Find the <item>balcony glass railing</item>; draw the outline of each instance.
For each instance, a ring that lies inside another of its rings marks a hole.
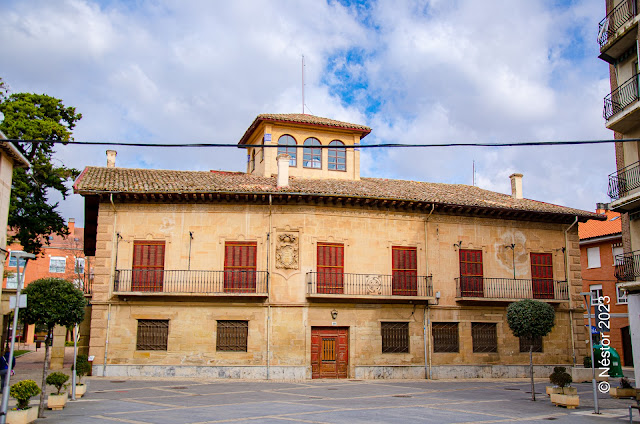
[[[611,199],[615,201],[628,195],[633,190],[640,188],[640,162],[635,162],[609,175],[609,179],[608,194]]]
[[[403,271],[393,275],[367,274],[359,274],[336,272],[308,272],[306,276],[309,295],[318,295],[359,296],[375,296],[384,297],[405,296],[432,297],[432,276],[419,276],[411,272]]]
[[[523,279],[501,278],[469,277],[463,277],[456,278],[457,294],[457,298],[484,298],[488,300],[501,299],[509,300],[518,299],[561,300],[568,300],[568,285],[566,281],[559,281],[547,279]]]
[[[123,270],[116,270],[113,290],[117,293],[152,293],[175,294],[200,294],[204,295],[217,294],[243,294],[266,295],[268,291],[267,289],[268,271],[246,271],[242,270],[224,271],[182,270],[136,269],[125,269]]]
[[[613,91],[604,98],[604,102],[603,115],[606,120],[608,120],[616,114],[624,110],[628,106],[639,100],[638,83],[638,74],[636,74],[620,85]]]
[[[608,43],[622,26],[636,16],[637,10],[636,0],[624,0],[612,10],[607,15],[599,24],[598,35],[598,42],[601,48]]]

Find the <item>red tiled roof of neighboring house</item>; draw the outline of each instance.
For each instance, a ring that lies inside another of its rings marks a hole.
[[[516,199],[509,195],[485,190],[474,186],[374,178],[364,178],[360,180],[308,179],[291,177],[289,186],[278,188],[276,184],[276,177],[260,177],[241,172],[201,171],[184,171],[95,167],[86,167],[74,185],[74,192],[84,195],[90,195],[112,193],[135,194],[194,194],[223,193],[246,194],[287,194],[396,200],[489,209],[507,210],[577,216],[583,221],[589,219],[604,219],[603,215],[528,199]]]
[[[612,235],[621,234],[621,217],[619,213],[611,211],[605,211],[606,221],[598,220],[590,220],[579,224],[579,236],[581,240]]]
[[[355,130],[363,133],[361,139],[371,132],[371,128],[363,125],[356,124],[305,114],[259,114],[254,120],[244,134],[238,144],[245,144],[248,140],[261,121],[276,122],[281,122],[312,125],[312,126],[329,127],[341,129]]]

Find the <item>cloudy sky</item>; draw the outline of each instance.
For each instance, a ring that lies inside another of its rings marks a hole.
[[[73,134],[77,141],[112,141],[162,143],[236,143],[258,113],[301,113],[301,56],[305,55],[305,112],[373,127],[364,143],[508,142],[554,140],[609,139],[614,135],[603,126],[602,99],[609,91],[608,66],[598,58],[597,29],[605,8],[604,0],[549,1],[478,0],[382,0],[378,1],[318,0],[157,1],[7,0],[0,2],[0,75],[13,91],[43,93],[59,98],[84,115]],[[473,160],[476,165],[476,182],[481,188],[510,193],[509,174],[523,172],[524,197],[590,210],[606,200],[607,175],[616,170],[613,144],[593,146],[498,148],[369,149],[362,152],[362,176],[471,184]],[[245,170],[245,152],[239,149],[171,149],[118,147],[117,166],[193,170]],[[105,166],[105,147],[60,146],[56,159],[79,169],[87,165]],[[82,198],[75,196],[61,204],[62,215],[83,221]]]

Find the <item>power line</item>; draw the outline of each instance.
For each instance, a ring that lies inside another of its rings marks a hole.
[[[607,144],[619,142],[639,142],[640,138],[630,138],[626,139],[577,140],[564,141],[562,140],[552,141],[510,142],[500,142],[492,143],[486,142],[464,143],[429,143],[413,144],[393,143],[361,144],[356,146],[350,145],[321,145],[305,146],[300,144],[295,146],[317,149],[329,148],[333,149],[340,148],[348,149],[355,148],[359,149],[380,148],[421,148],[444,147],[509,147],[542,146],[578,145],[599,144]],[[272,144],[246,144],[240,145],[236,143],[150,143],[128,142],[93,141],[74,141],[6,139],[5,141],[25,143],[41,143],[95,146],[119,146],[142,147],[156,147],[167,148],[172,147],[205,148],[273,148],[282,147],[282,145]],[[286,147],[294,147],[294,145],[289,145]]]

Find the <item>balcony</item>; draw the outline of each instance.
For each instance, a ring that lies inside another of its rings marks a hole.
[[[363,274],[319,272],[308,272],[306,276],[307,286],[307,297],[317,300],[341,300],[355,301],[359,300],[393,302],[422,301],[433,299],[432,276],[420,276],[407,274],[397,275]]]
[[[640,208],[640,162],[635,162],[609,175],[608,194],[612,201],[611,205],[611,209],[618,212],[629,212]]]
[[[622,254],[615,256],[615,275],[618,280],[627,282],[639,280],[640,274],[640,250]]]
[[[255,297],[266,298],[268,294],[268,271],[218,271],[184,270],[125,269],[115,271],[113,291],[115,295],[124,296],[181,296],[204,297]]]
[[[636,74],[621,84],[613,91],[604,98],[603,117],[607,120],[606,127],[617,132],[626,133],[640,125],[640,109],[638,101],[639,97],[638,84],[638,74]]]
[[[607,15],[599,24],[597,40],[599,44],[601,53],[599,58],[611,64],[615,63],[618,58],[624,54],[635,45],[637,28],[635,19],[637,12],[637,7],[636,0],[623,0],[612,10]]]
[[[479,277],[460,277],[455,279],[456,281],[457,292],[456,297],[458,301],[470,301],[511,302],[526,299],[534,299],[554,303],[568,301],[568,282],[562,281],[535,279],[489,278]]]

